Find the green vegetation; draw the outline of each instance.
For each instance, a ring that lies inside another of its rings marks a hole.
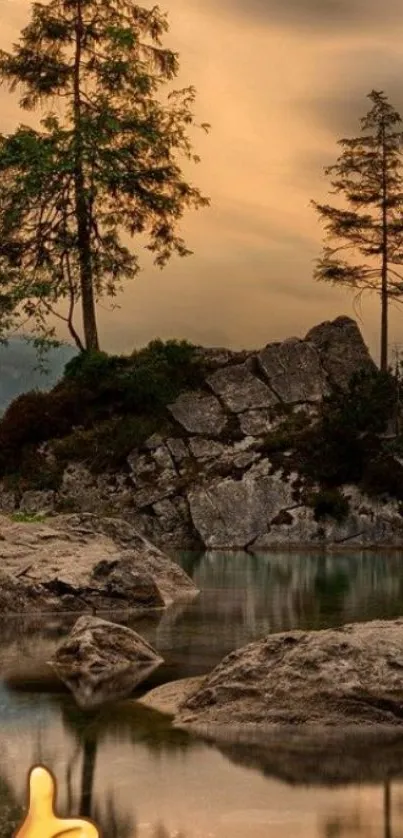
[[[352,377],[347,393],[334,394],[324,400],[319,422],[301,438],[297,454],[298,467],[301,472],[325,488],[334,488],[347,483],[359,484],[366,489],[373,484],[373,469],[380,471],[380,462],[385,459],[386,445],[382,435],[387,431],[389,420],[396,414],[397,398],[397,382],[390,373],[365,371]],[[396,491],[393,481],[394,468],[390,476],[390,488]]]
[[[286,416],[280,424],[266,435],[260,447],[261,452],[269,456],[272,454],[280,453],[297,447],[302,434],[309,427],[310,423],[309,417],[304,412],[297,412]]]
[[[11,517],[13,521],[21,523],[41,523],[45,521],[47,517],[45,513],[38,513],[18,512],[14,512]]]
[[[146,9],[127,0],[52,0],[46,3],[32,3],[30,19],[10,52],[0,50],[0,83],[21,91],[20,109],[34,114],[33,127],[22,123],[13,134],[0,137],[0,331],[5,334],[22,323],[41,339],[55,339],[54,316],[63,320],[79,350],[98,351],[97,305],[102,298],[114,299],[124,281],[134,278],[140,269],[139,255],[125,244],[125,237],[142,236],[141,246],[152,253],[156,266],[163,268],[173,254],[183,258],[191,253],[177,229],[186,210],[208,206],[209,200],[183,176],[181,164],[198,163],[189,134],[196,127],[208,130],[207,123],[197,124],[193,111],[196,96],[193,85],[179,90],[174,82],[179,72],[178,54],[163,45],[169,28],[166,15],[156,5]],[[79,305],[83,324],[83,339],[75,327],[75,314]]]
[[[193,346],[185,341],[166,341],[154,340],[147,347],[128,356],[109,356],[104,353],[81,353],[67,364],[64,378],[48,393],[33,391],[20,396],[11,404],[0,421],[0,476],[7,478],[7,485],[24,489],[32,488],[55,489],[59,488],[64,466],[68,461],[83,460],[92,470],[97,472],[124,466],[128,454],[136,447],[141,446],[152,433],[165,427],[170,421],[166,406],[177,397],[182,390],[199,386],[203,380],[203,369]],[[47,451],[43,444],[52,441],[52,451]]]
[[[347,498],[337,489],[325,490],[312,494],[309,499],[310,504],[314,511],[314,517],[317,522],[330,517],[341,523],[347,516],[349,512],[349,503]]]
[[[341,521],[348,514],[348,503],[339,490],[341,486],[348,484],[357,485],[366,493],[372,496],[388,495],[403,501],[403,467],[395,457],[403,455],[403,432],[389,434],[391,424],[402,427],[399,397],[399,376],[374,370],[361,372],[352,377],[347,393],[337,392],[324,399],[317,419],[312,421],[303,414],[292,414],[267,435],[260,448],[269,458],[275,467],[298,472],[302,477],[297,493],[298,497],[314,509],[317,520],[329,515]],[[321,487],[317,493],[313,489],[315,484]]]

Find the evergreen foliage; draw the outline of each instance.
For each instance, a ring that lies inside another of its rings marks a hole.
[[[40,130],[22,124],[14,134],[0,137],[0,328],[4,335],[19,318],[31,323],[37,334],[48,339],[54,337],[55,329],[50,326],[49,316],[63,318],[79,350],[98,351],[99,344],[95,304],[104,297],[114,298],[125,280],[134,278],[140,269],[139,257],[125,243],[127,237],[141,236],[157,265],[163,267],[174,253],[183,257],[190,253],[177,227],[186,209],[206,206],[209,202],[198,189],[185,180],[179,161],[199,162],[193,151],[188,129],[196,125],[193,112],[196,92],[192,86],[176,91],[171,86],[179,70],[178,55],[162,45],[168,29],[167,19],[157,6],[146,10],[129,0],[52,0],[48,3],[34,3],[30,21],[10,54],[0,50],[0,82],[21,90],[21,108],[42,114]],[[80,300],[84,339],[75,325],[74,314]]]
[[[388,307],[390,300],[397,300],[403,296],[403,277],[397,269],[403,263],[403,212],[402,121],[400,115],[391,105],[383,92],[373,91],[368,95],[373,107],[361,121],[361,133],[359,137],[339,140],[342,151],[335,164],[326,168],[325,173],[330,177],[333,193],[344,197],[344,206],[340,208],[325,204],[312,203],[324,224],[326,241],[322,257],[318,262],[315,274],[315,279],[350,287],[359,295],[366,291],[379,293],[381,301],[381,368],[385,373],[388,368]]]

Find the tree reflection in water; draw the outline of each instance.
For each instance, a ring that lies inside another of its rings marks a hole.
[[[82,711],[69,696],[52,696],[52,702],[59,705],[63,724],[75,742],[75,747],[66,767],[65,781],[67,793],[67,803],[68,813],[89,818],[95,822],[103,838],[136,838],[138,831],[134,811],[131,817],[121,815],[117,809],[111,792],[101,806],[95,802],[95,779],[97,759],[99,748],[104,739],[111,735],[136,744],[141,743],[146,744],[149,749],[157,751],[182,751],[199,746],[186,732],[173,729],[164,716],[130,702],[114,703],[112,713],[110,706],[92,711]],[[81,774],[75,795],[73,780],[75,767],[82,756]],[[168,838],[169,836],[163,824],[157,824],[155,828],[155,838]],[[186,838],[182,834],[175,838]]]

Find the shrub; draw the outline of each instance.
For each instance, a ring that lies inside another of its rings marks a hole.
[[[160,410],[170,402],[176,399],[180,392],[185,389],[200,386],[203,377],[201,363],[195,354],[195,347],[185,341],[168,341],[164,343],[159,340],[154,340],[145,348],[132,355],[132,364],[121,377],[122,387],[123,407],[127,410],[147,411],[155,409]]]
[[[66,365],[64,371],[64,379],[73,381],[87,387],[93,388],[112,378],[121,372],[124,368],[130,364],[130,359],[123,356],[109,355],[107,353],[98,351],[85,351],[72,358]]]
[[[299,449],[299,467],[305,475],[329,488],[339,486],[345,483],[361,483],[369,462],[379,457],[382,447],[382,442],[378,435],[386,430],[388,422],[396,408],[396,382],[389,373],[383,373],[376,371],[362,372],[353,376],[347,392],[330,396],[324,401],[320,422],[301,438]]]
[[[385,373],[377,370],[368,371],[362,370],[351,377],[347,393],[338,393],[325,399],[323,407],[323,418],[337,419],[337,424],[350,432],[381,433],[386,430],[388,422],[395,414],[397,401],[397,384],[395,379],[389,372]]]
[[[333,490],[322,490],[311,495],[309,499],[309,505],[313,508],[315,520],[318,522],[328,517],[332,517],[339,522],[343,521],[347,516],[350,508],[348,499],[339,491],[337,489]]]
[[[268,455],[275,453],[280,453],[298,446],[302,434],[310,424],[310,419],[303,412],[297,412],[290,415],[274,429],[266,435],[260,447],[261,451]]]
[[[388,495],[402,502],[403,498],[403,467],[391,456],[381,452],[379,456],[367,462],[363,474],[361,482],[361,488],[370,496]]]
[[[77,461],[85,463],[93,471],[98,473],[107,470],[124,466],[127,458],[133,449],[142,445],[160,426],[155,417],[133,416],[126,416],[98,423],[89,429],[78,429],[53,445],[53,452],[58,462],[66,464],[70,461]]]
[[[18,463],[15,463],[15,467],[9,466],[4,473],[4,483],[7,488],[15,490],[20,493],[29,490],[58,490],[61,484],[63,472],[63,468],[59,463],[51,461],[41,452],[33,446],[27,446],[21,450]]]

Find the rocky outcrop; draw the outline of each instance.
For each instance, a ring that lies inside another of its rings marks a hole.
[[[176,717],[178,724],[204,729],[246,725],[279,732],[289,730],[312,733],[330,730],[332,735],[352,731],[379,731],[383,728],[403,731],[403,618],[391,622],[375,621],[364,624],[347,625],[342,628],[311,632],[295,631],[272,635],[229,654],[203,682],[200,688],[183,702]]]
[[[308,332],[305,340],[315,346],[320,356],[322,366],[330,386],[345,389],[348,385],[350,379],[359,369],[372,368],[373,364],[356,323],[351,318],[343,316],[332,322],[327,321],[315,327]]]
[[[137,608],[161,608],[175,600],[186,599],[197,594],[197,589],[183,570],[128,523],[117,518],[109,519],[90,514],[55,516],[46,523],[16,522],[4,517],[0,519],[0,554],[2,569],[0,584],[0,606],[3,613],[66,611],[90,612],[95,611],[119,611]]]
[[[94,617],[81,617],[76,623],[69,635],[62,643],[51,660],[52,665],[59,676],[72,692],[78,705],[86,709],[97,707],[106,702],[126,697],[157,668],[164,662],[159,655],[139,634],[127,627]]]
[[[320,402],[325,394],[346,387],[352,375],[362,369],[375,367],[355,322],[346,316],[318,325],[302,339],[297,338],[269,344],[258,352],[234,352],[224,349],[198,349],[205,368],[205,382],[195,391],[183,392],[170,407],[167,431],[155,434],[127,457],[126,468],[117,474],[93,475],[83,462],[65,467],[60,491],[26,492],[20,498],[8,489],[0,492],[0,509],[9,512],[17,508],[29,514],[68,511],[94,512],[106,517],[117,516],[130,522],[141,535],[164,548],[230,548],[256,550],[284,547],[401,546],[403,542],[403,520],[399,503],[370,500],[355,490],[345,487],[342,492],[350,499],[350,511],[341,524],[328,517],[318,522],[299,488],[300,479],[291,461],[286,461],[293,451],[282,451],[282,467],[271,454],[266,439],[288,418],[303,419],[307,426],[316,419]]]

